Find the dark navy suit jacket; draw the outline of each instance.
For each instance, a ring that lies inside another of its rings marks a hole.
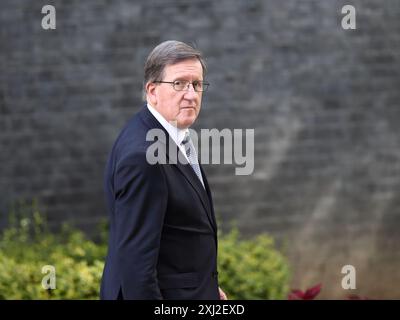
[[[179,150],[166,131],[145,106],[128,123],[117,138],[108,160],[105,176],[105,190],[110,219],[109,247],[103,274],[100,295],[102,299],[206,299],[219,299],[217,269],[217,229],[211,195],[206,177],[202,171],[205,189],[189,164],[183,164],[178,161],[173,164],[149,164],[146,159],[147,148],[155,142],[146,140],[146,135],[149,130],[155,128],[163,130],[167,139],[159,140],[164,149],[160,148],[161,152],[165,152],[167,160],[172,156],[166,152],[172,146],[176,156]]]

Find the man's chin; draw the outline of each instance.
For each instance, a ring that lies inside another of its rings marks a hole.
[[[178,123],[178,128],[180,129],[184,129],[188,128],[195,122],[196,118],[194,117],[192,118],[186,118],[182,120],[178,120],[177,125]]]

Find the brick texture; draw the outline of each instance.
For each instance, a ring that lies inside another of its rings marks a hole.
[[[89,232],[101,218],[106,216],[102,186],[103,172],[108,152],[121,127],[140,108],[144,59],[153,47],[163,40],[175,39],[194,44],[204,52],[209,68],[210,89],[204,99],[202,113],[194,128],[255,128],[255,171],[251,176],[235,176],[233,165],[205,165],[213,190],[216,211],[225,229],[233,219],[246,235],[265,231],[275,236],[291,262],[293,273],[292,287],[306,288],[319,282],[323,284],[322,298],[343,298],[352,293],[375,298],[400,298],[400,232],[400,90],[400,3],[396,0],[375,1],[259,0],[220,1],[146,0],[134,1],[86,0],[52,1],[2,0],[0,14],[0,208],[4,227],[6,214],[15,200],[37,198],[54,225],[68,219]],[[341,289],[341,266],[353,264],[357,271],[357,290],[351,292]],[[341,7],[346,4],[353,4],[357,11],[357,30],[342,30],[341,25]],[[41,29],[41,7],[46,4],[55,5],[57,12],[57,30]]]

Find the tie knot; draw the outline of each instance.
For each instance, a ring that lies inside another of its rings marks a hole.
[[[190,158],[191,154],[191,147],[189,141],[190,143],[190,135],[188,131],[186,134],[185,132],[185,136],[181,143],[185,150],[185,152],[188,158]]]
[[[186,145],[190,140],[190,135],[187,131],[187,133],[185,133],[185,136],[181,143],[184,145]]]

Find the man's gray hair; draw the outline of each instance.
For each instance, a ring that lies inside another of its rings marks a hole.
[[[201,52],[187,44],[179,41],[171,40],[163,42],[154,48],[147,58],[144,68],[143,98],[146,101],[146,83],[163,80],[164,72],[165,67],[189,59],[198,59],[202,66],[204,78],[206,71],[206,65],[201,53]]]

